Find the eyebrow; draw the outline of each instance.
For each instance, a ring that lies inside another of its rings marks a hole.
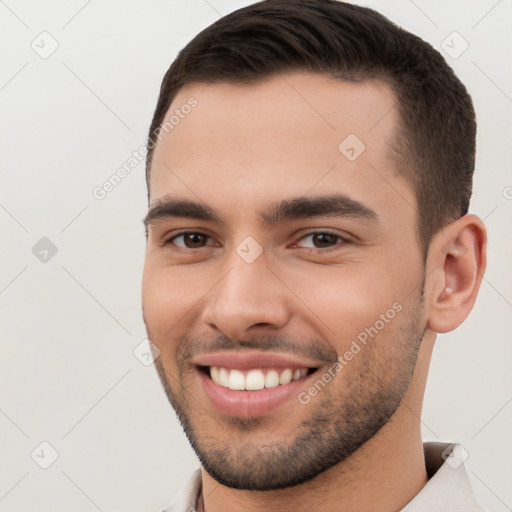
[[[362,219],[374,222],[378,222],[378,217],[377,213],[367,206],[360,202],[342,194],[333,194],[335,195],[320,196],[308,198],[304,197],[294,198],[281,201],[277,204],[269,205],[260,215],[265,222],[270,225],[274,225],[284,220],[304,219],[304,218],[325,216],[336,217],[348,217]]]
[[[180,217],[217,222],[222,222],[219,216],[215,213],[213,209],[202,203],[184,199],[175,199],[166,197],[157,202],[149,210],[143,222],[146,227],[159,221],[168,218]]]
[[[334,217],[349,217],[379,223],[379,218],[376,212],[362,203],[342,194],[311,197],[300,197],[283,200],[277,203],[269,204],[258,214],[265,224],[274,225],[286,220],[291,220],[325,216]],[[220,216],[210,207],[202,203],[185,199],[173,198],[167,196],[155,203],[149,210],[144,220],[145,227],[167,218],[180,217],[215,222],[224,223]]]

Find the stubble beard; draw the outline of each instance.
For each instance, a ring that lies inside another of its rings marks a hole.
[[[212,421],[220,437],[216,438],[201,423],[200,416],[206,414],[186,389],[187,378],[173,379],[166,373],[160,357],[154,362],[163,387],[193,448],[205,470],[220,484],[234,489],[260,491],[276,490],[298,485],[308,481],[343,461],[373,437],[390,419],[397,409],[410,384],[424,332],[422,321],[422,296],[416,308],[394,331],[393,344],[388,337],[386,345],[393,346],[393,350],[378,347],[386,333],[381,333],[368,343],[340,373],[315,397],[304,406],[297,399],[297,407],[308,407],[311,411],[283,441],[272,441],[272,427],[264,444],[257,446],[251,441],[251,433],[257,432],[260,439],[263,418],[222,417]],[[334,394],[326,389],[337,384],[343,378],[342,387]],[[325,370],[321,369],[317,372],[319,379]],[[218,424],[223,422],[225,428],[218,428]]]

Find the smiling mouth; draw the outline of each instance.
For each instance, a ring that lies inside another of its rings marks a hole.
[[[301,367],[257,368],[246,370],[237,369],[218,366],[198,366],[199,370],[208,376],[215,384],[228,389],[240,391],[255,391],[283,386],[288,384],[293,381],[297,381],[315,372],[318,368]]]

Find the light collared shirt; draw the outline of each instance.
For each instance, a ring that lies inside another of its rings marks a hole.
[[[426,470],[429,480],[420,492],[403,508],[400,512],[486,512],[475,500],[464,464],[467,454],[460,445],[453,443],[425,442],[424,449]],[[194,512],[198,510],[198,501],[201,493],[202,481],[200,469],[197,469],[171,505],[161,512]]]

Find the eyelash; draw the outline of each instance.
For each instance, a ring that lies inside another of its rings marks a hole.
[[[335,237],[340,241],[331,247],[325,248],[310,248],[298,247],[301,249],[305,249],[308,253],[308,254],[323,253],[338,249],[342,245],[348,244],[352,242],[346,237],[344,237],[337,233],[327,230],[320,230],[318,231],[313,231],[305,234],[292,244],[292,247],[296,247],[297,243],[309,237],[320,234],[330,235]],[[166,246],[173,245],[173,241],[180,237],[192,234],[196,234],[204,236],[211,240],[213,238],[209,235],[198,231],[184,231],[174,235],[166,240],[165,239],[161,245]],[[182,247],[176,245],[174,250],[181,251],[193,251],[199,249],[204,249],[211,246],[204,246],[196,249],[192,248]]]

